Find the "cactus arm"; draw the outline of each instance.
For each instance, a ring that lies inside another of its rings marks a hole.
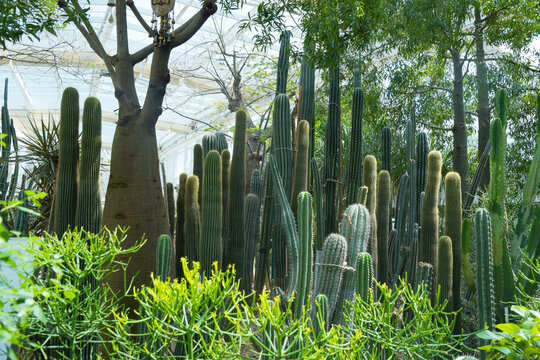
[[[453,307],[453,259],[452,240],[447,236],[441,236],[438,242],[436,278],[436,287],[440,293],[440,297],[439,298],[441,303],[447,301],[445,309],[451,311]]]
[[[301,319],[304,307],[309,304],[308,299],[311,293],[313,278],[313,231],[312,229],[313,215],[312,196],[307,192],[301,192],[298,197],[298,218],[299,260],[298,290],[295,299],[295,319]],[[309,309],[305,312],[309,313]]]
[[[170,267],[172,254],[172,243],[171,239],[169,235],[164,234],[159,236],[157,243],[156,260],[156,274],[158,278],[162,281],[166,281],[170,271]]]
[[[291,208],[296,218],[297,214],[298,202],[298,196],[302,191],[307,191],[308,187],[309,143],[309,124],[306,120],[301,120],[298,126],[296,159],[294,168],[293,189],[291,199]]]

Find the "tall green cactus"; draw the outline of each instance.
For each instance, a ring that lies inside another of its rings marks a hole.
[[[452,240],[447,236],[441,236],[438,242],[436,274],[436,287],[440,292],[440,296],[439,298],[441,303],[446,300],[448,301],[445,309],[452,311],[453,307],[453,257]]]
[[[199,185],[199,178],[195,175],[187,177],[185,195],[185,219],[184,228],[185,250],[185,255],[189,262],[199,261],[198,250],[200,238],[200,212],[198,203]]]
[[[349,166],[347,180],[347,187],[346,206],[350,205],[356,202],[359,187],[361,186],[362,178],[362,162],[363,158],[362,153],[362,136],[364,95],[362,88],[355,88],[353,91],[353,105],[351,119],[351,138],[349,162]]]
[[[472,225],[472,222],[470,218],[464,218],[462,224],[462,252],[463,274],[465,282],[470,290],[474,292],[476,291],[476,284],[475,284],[473,272],[470,260],[470,237]]]
[[[363,167],[363,185],[368,187],[366,206],[369,212],[371,221],[371,231],[370,240],[368,246],[368,251],[373,255],[374,271],[376,272],[378,268],[377,249],[377,229],[376,210],[377,178],[377,163],[375,157],[371,155],[367,155],[364,160]]]
[[[315,71],[304,57],[301,64],[299,92],[300,92],[299,109],[299,119],[308,121],[310,127],[309,144],[309,159],[313,158],[314,154],[315,130]]]
[[[383,170],[379,172],[376,191],[376,210],[377,232],[377,280],[381,283],[388,283],[388,261],[388,244],[389,224],[391,220],[390,210],[391,206],[391,181],[389,171]]]
[[[174,191],[174,187],[172,183],[168,182],[166,185],[167,202],[168,216],[169,225],[169,229],[171,236],[174,236],[175,222],[175,212]]]
[[[370,254],[366,252],[363,252],[357,255],[356,262],[356,292],[360,297],[365,302],[369,301],[370,296],[370,292],[373,288],[373,265],[372,258]]]
[[[217,151],[211,150],[208,154],[205,161],[203,173],[203,202],[201,220],[201,227],[199,247],[199,258],[201,266],[201,272],[207,276],[211,274],[214,262],[218,261],[218,268],[221,267],[223,245],[222,240],[222,190],[221,157]]]
[[[176,206],[177,213],[176,222],[176,234],[175,249],[176,261],[175,259],[176,274],[177,278],[181,278],[182,274],[181,258],[186,256],[185,247],[185,237],[184,232],[185,214],[186,190],[187,174],[183,172],[179,177],[178,194]]]
[[[417,265],[415,283],[416,288],[422,284],[424,284],[428,292],[431,292],[433,281],[433,265],[429,263],[419,262]]]
[[[11,152],[11,145],[13,137],[12,132],[13,127],[10,121],[9,112],[7,107],[8,93],[8,78],[5,79],[4,96],[4,103],[2,107],[1,118],[2,121],[1,126],[1,134],[5,136],[0,139],[5,145],[1,147],[1,159],[8,159]],[[9,200],[8,192],[8,185],[9,161],[0,161],[0,200],[5,201]],[[2,208],[1,203],[0,208]]]
[[[505,235],[507,224],[505,213],[506,179],[506,117],[507,95],[505,90],[501,90],[496,92],[496,111],[499,117],[492,120],[490,126],[490,140],[492,144],[492,150],[490,160],[490,181],[488,191],[489,196],[488,203],[488,207],[492,222],[493,252],[493,263],[495,287],[496,316],[498,322],[504,322],[504,308],[502,303],[504,292],[504,275],[503,264],[504,248],[506,245]]]
[[[240,109],[236,114],[233,154],[231,163],[230,176],[234,176],[234,180],[229,183],[228,224],[228,237],[223,257],[224,265],[234,264],[237,274],[244,274],[244,260],[245,229],[244,214],[245,199],[244,201],[246,182],[245,158],[246,148],[247,113]]]
[[[215,136],[217,140],[217,150],[221,155],[225,149],[228,149],[228,145],[226,137],[224,133],[218,131],[218,132],[215,133]]]
[[[79,123],[79,96],[76,89],[69,87],[64,90],[61,103],[61,110],[59,134],[59,159],[55,195],[55,216],[54,229],[60,239],[66,230],[74,225],[75,221],[77,202],[77,174],[79,155],[78,129]]]
[[[263,180],[259,169],[254,169],[252,172],[250,183],[250,193],[252,193],[256,195],[259,199],[261,202],[263,199]]]
[[[202,208],[202,198],[203,164],[204,164],[203,149],[200,144],[195,144],[193,151],[194,151],[193,170],[193,175],[197,176],[199,180],[200,187],[198,190],[197,200],[200,208]]]
[[[452,242],[453,264],[453,285],[452,292],[453,296],[452,311],[458,311],[461,307],[461,280],[462,258],[462,250],[461,246],[462,238],[462,208],[461,181],[459,173],[455,172],[449,172],[445,178],[445,198],[444,221],[444,234],[450,237]],[[456,318],[455,333],[461,333],[461,313],[458,313]]]
[[[218,141],[217,137],[213,134],[212,133],[208,133],[203,136],[202,142],[203,154],[203,159],[205,159],[209,151],[214,150],[218,151],[219,149]]]
[[[297,293],[295,297],[294,310],[295,318],[301,318],[305,306],[309,305],[308,300],[312,288],[313,274],[313,230],[312,226],[313,220],[313,208],[311,195],[307,192],[301,192],[298,197],[298,211],[297,215],[298,235],[298,257],[299,269]]]
[[[345,211],[342,217],[341,228],[341,234],[347,241],[347,254],[345,260],[348,266],[344,270],[342,278],[342,285],[339,290],[338,299],[336,305],[337,310],[333,315],[332,323],[337,324],[343,324],[344,307],[348,301],[351,302],[354,300],[355,286],[355,280],[356,260],[359,253],[366,252],[369,240],[371,223],[370,222],[369,212],[366,207],[360,204],[351,204]]]
[[[323,294],[327,296],[329,304],[328,310],[329,316],[332,315],[335,310],[342,278],[343,269],[347,251],[347,242],[345,238],[338,234],[330,234],[326,239],[323,247],[321,263],[319,265],[319,275],[318,288],[316,291],[316,295]]]
[[[435,264],[439,234],[439,216],[438,203],[441,177],[442,157],[439,151],[433,150],[428,155],[428,164],[426,188],[425,197],[422,210],[420,239],[419,248],[419,261],[431,264]]]
[[[245,203],[245,226],[246,232],[244,249],[245,259],[244,274],[239,274],[241,289],[248,294],[252,292],[253,266],[258,239],[260,223],[260,200],[258,196],[250,192],[246,198]]]
[[[318,294],[315,300],[315,308],[316,310],[315,315],[315,319],[312,319],[314,336],[318,337],[321,332],[329,326],[328,317],[328,299],[326,295],[322,294]]]
[[[324,147],[324,178],[325,184],[324,189],[325,195],[324,199],[325,213],[325,236],[333,232],[337,232],[338,218],[340,211],[340,196],[341,162],[341,120],[340,87],[340,70],[337,68],[331,72],[329,102]]]
[[[75,223],[77,227],[82,228],[89,232],[98,233],[101,227],[101,192],[99,184],[100,165],[101,155],[101,106],[99,100],[93,97],[88,97],[85,102],[83,112],[83,126],[81,146],[81,157],[79,185]]]
[[[416,150],[416,180],[417,184],[416,189],[416,222],[420,224],[420,213],[421,209],[420,198],[420,194],[425,191],[427,172],[427,159],[429,147],[428,143],[427,136],[424,132],[420,132],[417,137]]]
[[[540,204],[536,203],[532,213],[532,222],[531,229],[529,233],[527,241],[526,256],[533,261],[540,256]],[[538,283],[531,274],[532,272],[531,265],[527,260],[521,263],[521,271],[523,275],[520,278],[520,284],[523,288],[523,292],[533,297],[538,287]]]
[[[318,164],[316,159],[312,157],[311,162],[311,174],[313,186],[313,192],[315,197],[316,213],[316,229],[317,229],[315,241],[315,251],[322,251],[324,240],[324,220],[325,218],[324,213],[325,209],[323,205],[323,192]]]
[[[483,208],[476,211],[475,219],[475,223],[477,247],[477,287],[478,309],[478,324],[480,330],[486,328],[493,329],[495,322],[495,317],[496,309],[494,293],[493,249],[492,229],[491,219],[489,212]],[[483,345],[489,342],[485,340],[481,340]]]
[[[291,208],[296,217],[298,204],[298,195],[302,192],[308,190],[309,148],[309,123],[305,120],[301,120],[298,126],[297,137],[297,142],[296,140],[297,148],[294,168],[293,187],[291,198]]]
[[[223,205],[222,213],[223,233],[222,237],[224,242],[226,243],[228,236],[228,205],[229,201],[230,179],[230,166],[231,158],[230,153],[228,149],[224,149],[221,153],[222,167],[222,207]],[[226,266],[224,261],[224,266]],[[226,270],[224,267],[223,270]]]
[[[162,281],[166,281],[168,277],[170,272],[170,268],[172,253],[172,243],[171,239],[169,235],[164,234],[159,236],[157,243],[156,260],[156,274],[158,278]]]
[[[255,290],[257,294],[257,297],[262,293],[266,279],[267,279],[269,264],[270,242],[274,220],[274,209],[273,186],[272,179],[270,173],[270,166],[265,166],[264,187],[265,194],[263,202],[263,212],[261,224],[261,234],[257,252],[255,278]]]
[[[391,131],[389,127],[384,127],[381,134],[382,142],[382,164],[381,166],[382,170],[386,170],[391,175],[391,159],[392,155],[391,150],[392,140],[392,136]]]
[[[290,40],[290,32],[284,31],[281,35],[281,42],[278,60],[277,68],[277,77],[276,94],[286,94],[287,81],[289,66]]]

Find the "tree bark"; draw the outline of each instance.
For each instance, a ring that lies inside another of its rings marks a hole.
[[[478,137],[478,159],[481,156],[489,139],[490,116],[489,99],[487,76],[487,69],[485,61],[484,40],[481,15],[479,6],[475,6],[475,33],[476,57],[475,61],[476,67],[477,93],[478,109],[477,107]],[[490,175],[489,171],[484,171],[479,184],[479,189],[486,189],[490,180]],[[486,165],[489,170],[489,160]]]
[[[451,51],[454,73],[453,90],[454,125],[452,129],[453,133],[453,170],[459,173],[462,180],[461,185],[462,197],[468,192],[468,180],[467,133],[465,118],[464,100],[463,93],[463,63],[460,56],[460,51],[452,47]]]

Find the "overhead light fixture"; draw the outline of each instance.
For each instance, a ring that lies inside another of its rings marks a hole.
[[[115,0],[108,0],[107,5],[111,7],[117,6],[116,5]]]

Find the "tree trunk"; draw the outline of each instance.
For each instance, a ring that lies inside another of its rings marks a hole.
[[[140,115],[124,125],[117,126],[113,141],[110,176],[107,191],[103,219],[103,224],[112,230],[117,226],[129,227],[127,238],[123,244],[124,248],[132,246],[144,237],[148,240],[143,248],[136,253],[121,257],[121,261],[130,261],[126,274],[127,281],[134,279],[133,285],[137,287],[150,283],[150,273],[155,272],[156,266],[155,250],[158,236],[168,232],[167,220],[159,171],[159,163],[155,127],[144,124],[144,118]],[[123,273],[119,271],[110,276],[108,282],[112,289],[116,291],[123,289]],[[131,310],[136,309],[134,299],[128,299],[125,303]]]
[[[477,94],[478,106],[477,110],[478,122],[478,159],[481,156],[489,139],[490,117],[489,98],[487,76],[487,69],[485,61],[484,40],[481,19],[481,15],[479,7],[475,5],[475,21],[476,35],[475,33],[476,57],[475,62],[476,66]],[[479,189],[486,189],[490,180],[490,172],[485,170],[479,184]],[[489,170],[489,160],[486,165]]]
[[[453,133],[453,140],[454,144],[453,149],[453,170],[459,173],[462,181],[461,183],[462,197],[468,192],[468,179],[467,134],[465,115],[463,92],[463,63],[460,57],[460,53],[458,49],[453,48],[451,52],[454,72],[453,93],[454,125],[452,129]]]

